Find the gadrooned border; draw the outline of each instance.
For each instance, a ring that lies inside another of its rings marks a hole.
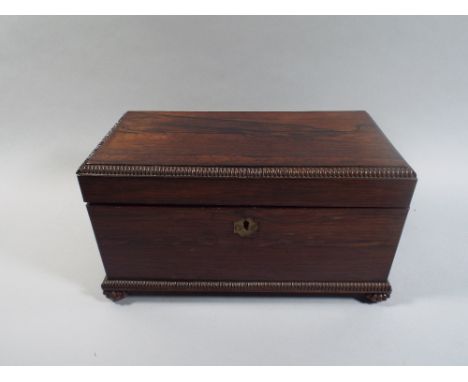
[[[247,292],[282,293],[339,294],[391,293],[391,286],[387,281],[383,282],[324,282],[302,281],[183,281],[161,280],[114,280],[105,278],[101,286],[104,291],[144,292],[206,292],[210,293],[237,292]]]
[[[157,165],[109,165],[83,164],[78,171],[77,174],[81,176],[111,176],[134,177],[180,177],[203,178],[386,178],[395,179],[402,178],[406,179],[411,178],[416,178],[416,174],[411,168],[403,167],[224,167],[202,166],[179,166]]]

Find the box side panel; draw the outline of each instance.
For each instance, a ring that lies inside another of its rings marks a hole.
[[[110,279],[163,280],[233,280],[256,281],[386,281],[397,246],[407,211],[406,209],[336,208],[217,208],[87,205],[107,275]],[[241,236],[242,227],[235,227],[246,220],[256,226],[250,236]]]

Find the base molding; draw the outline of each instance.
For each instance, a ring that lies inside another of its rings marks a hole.
[[[160,294],[253,294],[280,295],[343,296],[355,297],[364,302],[373,303],[384,301],[390,297],[391,291],[391,286],[388,281],[380,282],[367,281],[351,282],[338,282],[334,281],[326,282],[302,281],[207,281],[135,280],[110,279],[106,277],[101,285],[104,295],[114,301],[118,301],[129,295]]]

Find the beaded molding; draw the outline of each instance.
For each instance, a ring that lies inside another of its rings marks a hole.
[[[280,282],[274,281],[269,282],[265,281],[165,281],[133,280],[110,280],[106,278],[101,285],[105,296],[114,301],[118,301],[130,294],[185,293],[206,293],[210,294],[221,293],[285,294],[308,295],[342,295],[353,296],[366,303],[375,303],[384,301],[391,296],[391,285],[387,282],[290,282],[284,281]]]
[[[111,176],[134,177],[169,177],[212,178],[389,178],[393,179],[398,178],[416,178],[416,174],[411,168],[403,167],[387,167],[383,168],[377,167],[224,167],[202,166],[179,166],[157,165],[109,165],[83,164],[76,174],[83,176]]]
[[[145,280],[112,280],[105,278],[101,286],[104,291],[145,292],[166,292],[170,291],[189,292],[245,292],[288,293],[333,294],[366,294],[368,293],[391,294],[391,285],[387,282],[318,282],[296,281],[169,281],[165,280],[161,281]]]

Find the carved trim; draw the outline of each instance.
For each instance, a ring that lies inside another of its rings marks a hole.
[[[245,293],[298,294],[321,295],[340,295],[389,296],[391,292],[391,285],[387,282],[320,282],[298,281],[171,281],[163,280],[159,281],[145,280],[110,280],[106,278],[101,285],[104,292],[108,296],[112,293],[119,296],[125,296],[126,294],[151,293],[168,293],[172,292],[179,293]]]
[[[416,178],[416,174],[411,168],[405,167],[225,167],[191,166],[147,165],[106,165],[88,164],[84,163],[77,172],[78,175],[87,176],[111,176],[134,177],[179,177],[202,178],[388,178],[392,179],[399,178]]]

